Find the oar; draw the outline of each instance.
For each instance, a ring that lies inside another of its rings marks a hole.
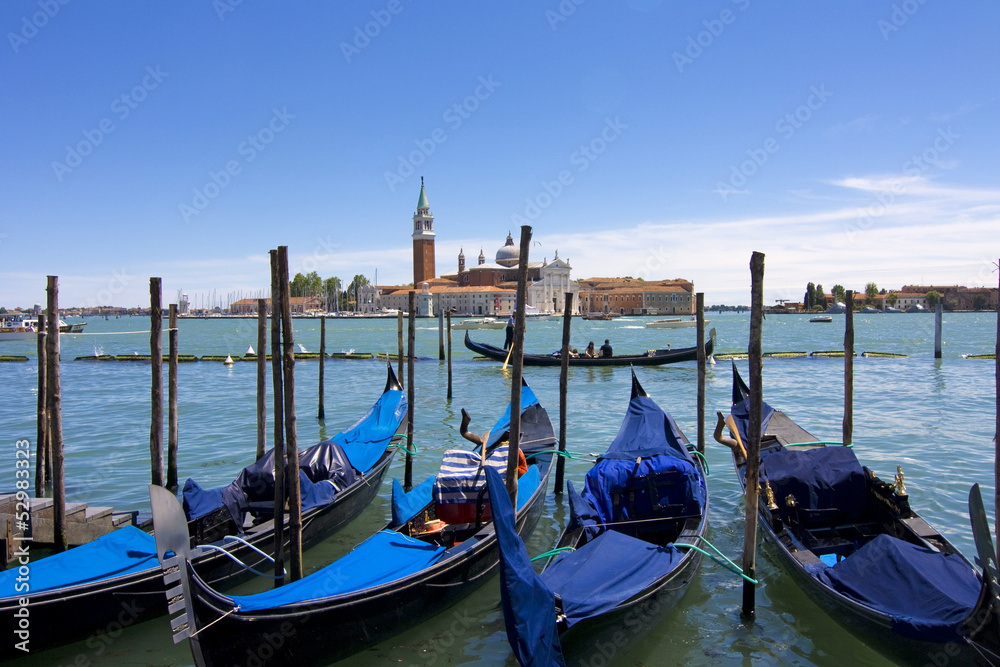
[[[502,367],[502,370],[506,370],[508,364],[513,350],[513,343],[508,350],[508,354]]]

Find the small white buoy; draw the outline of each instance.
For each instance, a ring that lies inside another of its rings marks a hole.
[[[232,359],[231,355],[227,355],[227,356],[224,362],[225,365],[230,365],[234,364],[234,360]]]
[[[255,355],[255,353],[252,347],[253,346],[248,346],[248,349],[246,353],[248,355]]]

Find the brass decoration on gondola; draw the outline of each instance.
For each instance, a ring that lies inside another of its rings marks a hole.
[[[901,496],[906,496],[907,494],[906,488],[904,482],[904,475],[902,470],[901,465],[897,465],[897,471],[895,477],[895,491],[896,495]]]
[[[775,501],[773,491],[768,481],[765,479],[763,489],[763,494],[766,500],[767,508],[772,511],[778,509],[778,507]]]
[[[785,500],[786,507],[790,508],[794,508],[798,505],[793,494],[789,494]]]

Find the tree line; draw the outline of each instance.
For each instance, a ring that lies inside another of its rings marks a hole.
[[[899,298],[897,292],[888,292],[885,288],[879,289],[875,282],[868,282],[865,287],[863,299],[859,293],[854,293],[854,305],[859,308],[865,305],[874,306],[878,296],[886,294],[886,304],[891,307],[895,306]],[[808,282],[803,300],[804,310],[821,309],[825,310],[829,305],[822,285]],[[836,284],[830,292],[834,302],[846,303],[846,290],[842,285]],[[933,289],[925,295],[929,309],[934,309],[941,300],[943,295]],[[985,297],[981,298],[985,303]]]
[[[352,306],[356,306],[358,288],[370,284],[369,280],[363,275],[355,275],[349,284],[345,288],[340,278],[334,277],[323,279],[315,270],[306,274],[297,273],[290,282],[290,296],[295,297],[308,297],[317,296],[323,298],[328,310],[351,310]]]

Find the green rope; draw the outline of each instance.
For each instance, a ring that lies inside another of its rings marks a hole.
[[[418,456],[418,450],[415,444],[411,443],[412,447],[412,451],[403,444],[395,443],[391,443],[387,446],[391,447],[395,447],[401,450],[407,454],[411,456]],[[394,439],[398,439],[403,441],[407,440],[407,434],[402,434],[394,437]]]
[[[747,581],[755,585],[760,582],[745,575],[741,568],[728,558],[705,538],[699,536],[698,538],[714,551],[719,557],[718,559],[712,554],[694,545],[683,543],[674,543],[674,546],[680,548],[690,548],[710,558],[732,572],[740,576]]]
[[[572,551],[575,549],[572,547],[559,547],[540,554],[530,559],[532,562],[540,559],[554,556],[567,551]]]
[[[702,460],[705,470],[706,477],[711,475],[708,461],[704,454],[696,449],[690,449],[690,453],[697,456]]]

